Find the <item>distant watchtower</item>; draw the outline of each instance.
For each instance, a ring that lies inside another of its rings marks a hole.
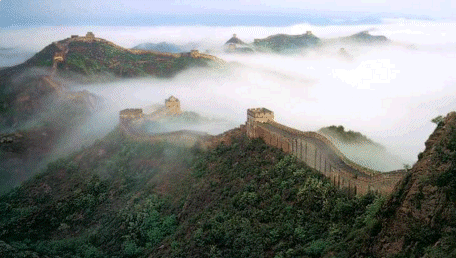
[[[248,137],[252,138],[256,138],[258,137],[256,127],[257,127],[257,123],[262,123],[273,122],[274,120],[274,112],[265,108],[252,108],[247,110],[247,117],[246,128]]]
[[[87,32],[86,37],[91,39],[95,38],[95,36],[93,32]]]
[[[308,36],[312,35],[312,32],[310,31],[306,31],[306,35]]]
[[[182,113],[180,105],[180,103],[179,99],[175,98],[174,96],[170,96],[169,98],[165,100],[165,105],[169,113],[174,115],[178,115]]]
[[[195,50],[191,50],[190,53],[190,57],[195,58],[199,58],[201,56],[198,50],[194,49]]]

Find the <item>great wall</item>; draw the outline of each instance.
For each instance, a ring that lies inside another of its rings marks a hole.
[[[119,128],[125,135],[134,140],[139,141],[146,141],[153,142],[164,141],[190,146],[198,145],[202,147],[208,147],[216,137],[203,132],[187,130],[182,130],[166,133],[150,134],[138,128],[138,125],[146,121],[155,121],[163,117],[180,115],[182,111],[180,107],[180,101],[172,95],[165,101],[164,107],[160,108],[149,114],[144,114],[142,109],[138,108],[126,109],[119,111]]]
[[[256,108],[247,110],[247,120],[244,130],[249,138],[260,138],[264,140],[266,144],[282,149],[286,153],[292,154],[312,168],[313,168],[330,178],[334,185],[346,188],[355,194],[365,194],[370,191],[379,192],[383,194],[387,194],[392,192],[397,182],[405,176],[406,170],[401,170],[386,172],[381,172],[366,168],[357,164],[346,158],[342,152],[336,148],[334,144],[324,136],[315,132],[303,132],[278,123],[274,121],[274,113],[268,109],[262,108]]]
[[[320,172],[331,180],[333,184],[339,187],[348,189],[352,193],[361,195],[371,191],[387,194],[392,192],[397,182],[404,177],[406,170],[401,170],[386,172],[381,172],[366,168],[349,160],[333,143],[324,136],[315,132],[303,132],[275,122],[273,112],[264,108],[247,109],[247,120],[245,125],[241,125],[241,131],[251,138],[261,138],[266,144],[281,149],[286,153],[294,155],[297,159],[302,161],[312,168]],[[137,124],[143,121],[153,121],[164,116],[175,116],[181,114],[180,101],[172,96],[165,101],[165,107],[150,114],[144,114],[142,109],[127,109],[120,111],[119,116],[120,121],[119,127],[122,132],[132,139],[139,141],[147,141],[151,142],[166,141],[189,146],[198,145],[202,147],[212,147],[221,142],[229,140],[228,134],[217,136],[213,136],[203,132],[183,130],[166,133],[152,134],[139,130]],[[68,51],[68,47],[71,42],[85,42],[89,43],[100,42],[107,44],[117,49],[139,55],[151,53],[160,56],[177,58],[181,57],[202,58],[209,59],[219,64],[225,63],[220,59],[214,56],[200,53],[196,50],[186,53],[173,54],[142,50],[126,49],[104,39],[97,38],[89,31],[86,36],[73,35],[67,39],[53,43],[59,50],[54,54],[51,75],[42,79],[51,81],[57,70],[58,63],[63,62]]]
[[[405,170],[386,172],[381,172],[366,168],[349,160],[333,143],[324,136],[315,132],[303,132],[275,122],[273,112],[264,108],[247,109],[247,120],[245,125],[241,125],[241,131],[251,138],[261,138],[266,144],[281,149],[286,153],[292,154],[312,168],[320,172],[331,180],[334,185],[344,188],[355,194],[365,194],[370,191],[387,194],[392,192],[396,184],[405,174]],[[120,120],[119,127],[123,133],[134,140],[151,142],[166,141],[189,146],[198,145],[202,147],[211,147],[227,139],[221,140],[224,136],[213,136],[202,132],[186,130],[156,134],[151,134],[138,129],[137,123],[148,120],[152,121],[164,116],[175,116],[181,114],[180,101],[172,96],[165,101],[165,107],[150,114],[143,114],[142,109],[127,109],[120,111],[119,116]],[[88,43],[101,42],[117,49],[139,55],[151,53],[160,56],[177,58],[181,57],[202,58],[209,59],[220,64],[224,63],[222,59],[209,55],[200,53],[196,50],[186,53],[175,54],[141,50],[126,49],[106,40],[98,38],[89,31],[86,36],[73,35],[67,39],[53,43],[60,50],[54,53],[51,75],[42,79],[52,82],[52,78],[55,74],[59,63],[64,61],[68,51],[68,47],[71,42],[84,42]],[[51,86],[61,88],[57,84]]]
[[[79,42],[92,43],[97,42],[105,44],[110,46],[118,50],[128,52],[132,54],[139,55],[153,54],[160,57],[171,57],[175,58],[186,57],[190,57],[196,59],[208,59],[214,61],[215,64],[222,65],[225,63],[222,59],[216,57],[208,54],[201,53],[197,50],[191,50],[190,52],[178,53],[166,53],[154,51],[146,50],[141,50],[124,48],[104,39],[95,37],[95,36],[92,32],[88,32],[85,36],[73,35],[69,38],[57,42],[53,42],[53,45],[57,47],[60,51],[56,51],[53,57],[53,64],[51,70],[51,78],[54,76],[57,70],[58,63],[65,61],[66,55],[69,51],[68,47],[70,43],[75,42]]]
[[[274,113],[266,108],[253,108],[247,110],[247,120],[245,125],[241,125],[240,130],[250,138],[261,138],[266,144],[281,149],[285,152],[294,156],[330,179],[333,184],[341,188],[346,188],[352,194],[364,195],[370,191],[388,194],[392,192],[397,182],[405,176],[406,170],[401,170],[386,172],[381,172],[366,168],[349,160],[333,143],[324,136],[315,132],[305,132],[285,126],[274,121]],[[167,141],[182,144],[189,146],[214,147],[219,143],[229,141],[229,133],[213,136],[206,133],[186,130],[152,135],[137,129],[136,123],[146,120],[153,120],[164,115],[177,115],[181,113],[179,100],[171,96],[165,103],[165,107],[150,114],[144,115],[142,109],[127,109],[120,111],[120,130],[133,140],[154,142],[161,141]]]

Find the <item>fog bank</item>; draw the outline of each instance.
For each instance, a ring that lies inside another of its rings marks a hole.
[[[162,102],[171,95],[178,97],[184,110],[197,112],[205,116],[225,119],[229,125],[237,125],[245,122],[247,107],[266,107],[274,111],[278,122],[303,130],[317,130],[322,127],[332,125],[341,125],[350,130],[358,131],[384,146],[410,165],[416,160],[418,153],[424,150],[424,142],[436,126],[429,121],[435,117],[456,110],[456,76],[453,71],[456,61],[456,23],[396,19],[386,20],[380,25],[335,26],[314,26],[303,24],[286,27],[217,27],[195,26],[149,27],[49,27],[34,29],[4,30],[4,34],[10,36],[0,38],[0,46],[16,46],[37,51],[53,41],[68,37],[72,34],[82,35],[91,30],[99,37],[105,38],[125,47],[132,47],[138,44],[148,42],[156,43],[164,41],[182,45],[193,43],[202,51],[214,48],[217,56],[229,62],[225,68],[217,70],[194,69],[186,71],[169,80],[149,78],[122,81],[108,84],[88,85],[82,87],[109,100],[112,104],[103,127],[106,131],[117,124],[117,112],[124,108],[143,107]],[[318,37],[326,38],[350,35],[365,30],[370,30],[372,35],[384,35],[395,42],[389,46],[375,47],[345,46],[347,52],[354,56],[352,61],[341,59],[337,53],[339,45],[305,52],[294,56],[282,56],[270,54],[244,55],[230,55],[216,51],[235,33],[246,42],[252,42],[254,38],[262,38],[278,33],[301,34],[310,29]],[[225,129],[222,125],[214,134]]]

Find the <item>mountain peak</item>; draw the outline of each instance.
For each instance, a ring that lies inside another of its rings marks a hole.
[[[244,45],[245,43],[237,37],[237,34],[233,34],[233,37],[228,40],[225,44],[237,44]]]

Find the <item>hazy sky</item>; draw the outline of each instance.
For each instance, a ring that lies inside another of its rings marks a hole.
[[[334,23],[351,23],[361,20],[368,21],[372,23],[379,22],[378,17],[404,17],[440,19],[455,18],[453,10],[456,6],[456,0],[438,0],[434,1],[424,0],[349,0],[345,1],[325,0],[289,0],[285,1],[257,0],[244,1],[234,0],[230,1],[212,0],[155,0],[151,1],[141,0],[116,0],[110,1],[88,0],[43,0],[39,1],[21,0],[0,0],[0,27],[16,26],[63,25],[144,25],[176,24],[232,25],[288,25],[301,22],[308,22],[317,24]],[[286,19],[263,18],[263,15],[269,16],[285,15],[290,17]],[[222,19],[219,14],[229,15]],[[245,17],[239,17],[235,15],[242,15]]]

